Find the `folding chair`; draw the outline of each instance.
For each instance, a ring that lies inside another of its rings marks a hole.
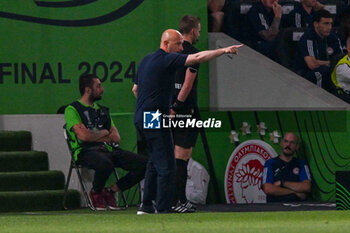
[[[79,182],[81,186],[83,193],[85,199],[87,204],[90,209],[95,211],[96,210],[93,205],[91,200],[86,190],[82,177],[80,169],[84,166],[78,164],[76,160],[75,162],[74,155],[74,153],[71,147],[70,142],[74,139],[71,139],[67,131],[66,126],[66,125],[63,126],[64,130],[64,135],[71,157],[71,161],[69,171],[66,182],[64,191],[63,204],[64,209],[68,209],[66,205],[66,203],[67,193],[71,177],[72,171],[74,169],[76,170]],[[121,208],[123,210],[127,208],[128,204],[125,196],[123,191],[120,191],[120,193],[122,200],[124,204]],[[116,178],[116,181],[119,181],[119,177],[118,173],[116,169],[114,169],[114,174]]]

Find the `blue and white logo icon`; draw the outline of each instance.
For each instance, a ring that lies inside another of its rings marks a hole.
[[[155,113],[155,111],[148,112],[144,112],[143,119],[143,128],[146,129],[160,129],[161,127],[161,117],[159,117],[163,114],[161,114],[158,109]]]

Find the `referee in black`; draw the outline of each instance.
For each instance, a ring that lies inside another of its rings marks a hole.
[[[189,66],[194,64],[208,61],[224,54],[237,54],[237,49],[243,45],[235,45],[217,49],[204,51],[194,54],[179,54],[183,49],[183,38],[180,32],[173,29],[169,29],[163,32],[161,39],[160,49],[144,57],[139,64],[138,71],[133,90],[137,97],[136,109],[134,117],[134,121],[136,128],[140,134],[146,141],[149,159],[145,176],[145,181],[143,199],[141,206],[137,214],[160,213],[168,213],[173,212],[172,207],[175,189],[175,172],[176,168],[175,164],[174,147],[172,133],[170,129],[157,129],[151,130],[144,128],[144,113],[154,112],[153,120],[157,118],[159,113],[169,115],[172,102],[173,89],[175,81],[175,74],[178,69],[184,66]],[[153,207],[152,200],[156,200],[156,211]]]
[[[192,153],[192,149],[195,145],[198,135],[198,129],[181,129],[173,128],[173,134],[175,149],[174,151],[176,160],[176,191],[173,209],[177,211],[188,212],[195,212],[195,207],[187,200],[186,195],[187,169],[188,161]],[[198,63],[191,65],[182,67],[176,72],[175,79],[175,91],[173,97],[173,103],[171,107],[171,115],[180,114],[186,116],[191,116],[191,118],[198,118],[197,90],[198,74],[199,64]],[[201,26],[199,17],[188,15],[186,15],[181,18],[179,26],[179,30],[183,37],[184,41],[182,54],[194,54],[200,51],[193,46],[197,41],[200,35]]]

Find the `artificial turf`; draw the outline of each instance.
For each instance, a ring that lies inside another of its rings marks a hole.
[[[0,232],[19,233],[24,232],[28,233],[67,232],[85,233],[94,232],[139,232],[143,233],[150,232],[179,232],[183,233],[188,232],[194,232],[198,233],[207,232],[234,232],[241,233],[251,232],[253,233],[262,232],[266,233],[271,232],[296,232],[300,233],[319,232],[338,233],[350,232],[350,211],[299,211],[277,212],[199,212],[192,214],[158,214],[137,216],[135,207],[127,210],[114,212],[109,211],[105,212],[93,212],[87,209],[71,211],[19,213],[4,213],[0,215]]]

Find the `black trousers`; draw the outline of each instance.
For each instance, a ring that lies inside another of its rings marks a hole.
[[[173,140],[171,130],[158,130],[151,132],[144,130],[140,124],[135,124],[137,129],[142,137],[146,140],[149,157],[145,178],[143,200],[143,204],[147,206],[152,206],[152,200],[156,200],[156,208],[158,212],[165,212],[170,211],[174,199],[175,187],[175,174],[176,170]]]
[[[95,170],[95,173],[93,183],[93,187],[94,191],[99,192],[104,188],[107,180],[112,173],[114,168],[118,167],[123,169],[129,172],[117,182],[118,187],[123,191],[129,189],[140,181],[144,178],[148,159],[141,155],[135,154],[131,152],[120,149],[117,149],[111,152],[107,150],[103,147],[97,148],[89,148],[82,150],[78,157],[78,164],[91,169]]]
[[[328,91],[330,88],[330,68],[327,66],[321,66],[313,70],[309,70],[302,75],[304,78]]]

